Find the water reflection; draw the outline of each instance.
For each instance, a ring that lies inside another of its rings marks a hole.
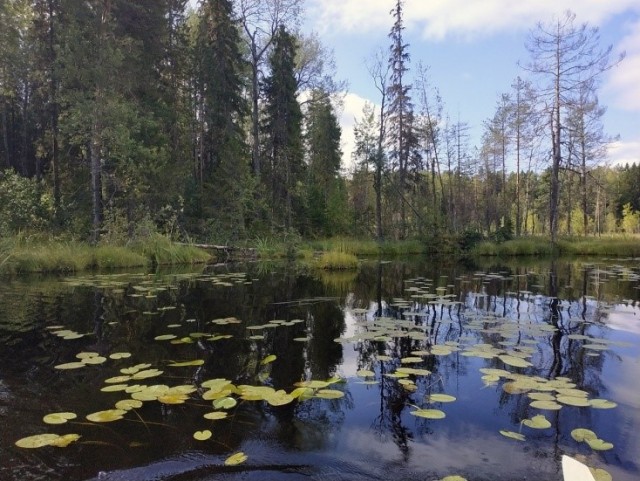
[[[534,264],[461,265],[412,260],[405,262],[365,262],[357,273],[312,272],[295,265],[257,265],[217,269],[211,272],[90,276],[85,278],[11,280],[0,286],[0,363],[0,417],[5,427],[0,444],[0,478],[9,480],[58,479],[173,479],[177,480],[224,479],[435,479],[459,473],[471,480],[520,480],[534,471],[543,479],[559,480],[559,457],[564,453],[581,456],[591,465],[608,469],[617,481],[631,481],[640,475],[638,465],[640,413],[635,381],[640,373],[639,274],[637,263],[593,263],[558,261]],[[183,405],[150,402],[118,423],[97,425],[83,421],[86,414],[111,407],[123,395],[100,392],[106,379],[135,363],[147,363],[165,372],[148,384],[189,385],[201,388]],[[329,379],[337,375],[345,379],[332,387],[345,393],[341,399],[312,399],[275,408],[264,402],[240,402],[225,420],[210,422],[202,417],[212,406],[201,398],[203,381],[224,377],[237,385],[266,385],[291,392],[299,381]],[[532,407],[527,390],[509,392],[505,385],[525,376],[537,378],[538,386],[553,379],[572,384],[590,399],[606,398],[619,404],[611,411],[565,405],[560,410],[542,411]],[[79,432],[81,441],[65,449],[18,450],[13,444],[18,438],[41,432]],[[132,352],[132,361],[116,360],[74,371],[60,372],[54,366],[74,360],[80,351],[92,351],[105,357],[114,352]],[[571,438],[571,430],[586,426],[616,446],[611,451],[597,452]],[[76,411],[81,421],[58,428],[42,424],[44,413]],[[521,421],[543,412],[553,427],[538,431],[520,425]],[[227,455],[242,450],[250,456],[245,466],[224,468]],[[65,340],[55,335],[55,325],[84,334],[81,339]],[[414,415],[416,410],[429,408],[445,412],[445,419],[427,419]],[[210,427],[215,436],[206,444],[193,440],[193,431]],[[428,396],[440,392],[457,398],[453,403],[428,402]],[[525,443],[501,437],[500,429],[525,434]],[[168,362],[202,360],[202,366],[171,368]],[[266,364],[261,361],[273,353],[277,360]],[[486,372],[509,373],[491,378]],[[421,374],[403,374],[408,367]]]

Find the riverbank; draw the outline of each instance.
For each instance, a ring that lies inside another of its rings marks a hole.
[[[377,242],[373,240],[360,240],[348,238],[338,238],[306,241],[301,239],[261,240],[246,243],[236,250],[251,252],[251,260],[282,259],[286,258],[311,261],[319,267],[331,269],[352,269],[356,257],[423,255],[444,255],[456,257],[538,257],[560,255],[624,257],[640,257],[640,237],[562,238],[554,248],[548,237],[529,237],[500,242],[479,241],[473,245],[465,245],[454,238],[448,237],[437,241],[424,242],[419,240]],[[198,245],[173,242],[164,236],[155,235],[140,241],[133,242],[125,246],[105,245],[92,246],[84,242],[52,240],[19,237],[0,239],[0,273],[57,272],[76,272],[92,270],[123,268],[147,268],[155,266],[171,266],[201,264],[218,261],[242,260],[229,255],[229,250],[221,259],[218,252]]]

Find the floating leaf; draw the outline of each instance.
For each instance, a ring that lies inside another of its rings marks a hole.
[[[120,384],[128,381],[132,378],[131,377],[127,375],[122,375],[124,376],[117,376],[110,378],[106,379],[104,382],[108,384]]]
[[[315,395],[316,397],[324,399],[338,399],[344,397],[344,392],[338,390],[326,389],[320,389]]]
[[[589,401],[590,406],[595,409],[611,409],[617,407],[616,403],[608,400],[602,399],[593,399]]]
[[[219,420],[224,419],[228,417],[228,413],[227,412],[217,411],[212,411],[214,412],[207,413],[203,415],[204,418],[210,420]]]
[[[115,404],[116,408],[121,410],[128,411],[133,409],[137,409],[142,407],[143,403],[142,401],[134,399],[127,399],[119,401]]]
[[[547,429],[551,427],[551,423],[548,421],[544,415],[537,415],[532,418],[523,420],[523,424],[526,426],[535,429]]]
[[[121,359],[130,358],[131,357],[131,353],[125,352],[115,352],[117,353],[112,353],[109,357],[113,360],[117,360]]]
[[[410,414],[415,416],[424,418],[429,419],[442,419],[446,417],[446,415],[443,411],[435,409],[416,409],[418,410],[411,411]]]
[[[237,405],[237,403],[236,399],[229,397],[223,397],[225,398],[218,399],[215,401],[213,403],[214,408],[219,409],[231,409]]]
[[[260,362],[260,365],[266,365],[273,362],[277,359],[277,356],[272,354],[267,356]]]
[[[300,387],[305,387],[313,389],[320,389],[328,387],[330,383],[326,381],[311,380],[309,381],[303,381],[295,383],[295,386]]]
[[[529,405],[532,407],[537,409],[546,410],[560,410],[562,407],[562,405],[557,403],[553,401],[534,401]]]
[[[199,441],[204,441],[210,439],[212,436],[212,432],[209,430],[205,430],[203,431],[196,431],[193,435],[194,439],[195,439]]]
[[[613,449],[614,445],[601,439],[585,439],[585,441],[593,450],[598,451],[604,451],[608,450]]]
[[[500,430],[500,434],[501,434],[506,437],[509,438],[521,441],[525,441],[526,439],[524,435],[512,431],[504,430]]]
[[[62,370],[69,370],[82,368],[86,366],[86,364],[82,362],[71,362],[62,364],[55,366],[55,369]]]
[[[456,401],[456,397],[450,395],[437,393],[436,394],[432,394],[426,397],[429,402],[433,402],[448,403]]]
[[[148,369],[150,370],[146,370],[135,373],[132,377],[132,379],[138,380],[155,377],[160,376],[164,372],[156,369]]]
[[[591,440],[597,440],[597,434],[589,429],[579,428],[571,431],[571,436],[575,441],[580,442]]]
[[[65,434],[67,435],[60,436],[56,439],[51,441],[49,445],[56,447],[62,448],[66,447],[70,444],[80,439],[81,436],[77,434]]]
[[[75,413],[67,412],[61,412],[57,413],[53,413],[43,416],[43,422],[47,424],[64,424],[69,420],[77,418],[77,416]]]
[[[357,370],[356,375],[359,377],[373,377],[375,376],[375,372],[368,370],[363,369],[358,371]]]
[[[59,435],[55,434],[48,433],[44,434],[35,435],[23,438],[15,442],[15,445],[22,448],[33,449],[39,448],[50,445],[54,441],[60,437]]]
[[[590,402],[586,398],[580,397],[569,396],[557,395],[557,401],[563,404],[578,407],[587,407],[591,406]]]
[[[205,361],[201,359],[197,360],[181,362],[173,362],[167,365],[170,367],[184,367],[195,366],[199,366],[204,365]]]
[[[246,454],[242,452],[239,452],[227,458],[224,463],[227,466],[233,466],[241,464],[245,462],[248,458]]]
[[[164,404],[172,404],[170,405],[183,404],[188,399],[188,395],[180,393],[168,393],[170,394],[165,394],[157,398],[158,401]]]
[[[177,336],[172,334],[168,334],[164,335],[160,335],[155,337],[154,340],[159,341],[165,341],[172,340],[177,338]]]
[[[126,414],[126,410],[116,409],[111,409],[113,410],[108,410],[96,412],[88,415],[86,417],[87,420],[100,423],[111,422],[123,419],[124,414]]]
[[[98,357],[99,355],[99,353],[93,352],[81,352],[76,355],[76,358],[83,360],[84,359],[88,359],[94,357]]]
[[[107,361],[107,358],[100,356],[96,356],[94,357],[86,358],[82,360],[83,363],[89,365],[98,365],[103,363]]]
[[[523,368],[532,366],[533,364],[521,358],[510,355],[500,355],[499,358],[504,363],[511,366]]]
[[[100,392],[115,392],[122,391],[126,390],[129,386],[126,384],[114,384],[102,388]]]
[[[279,390],[274,393],[264,398],[270,406],[282,406],[293,402],[295,398],[289,394],[288,394],[283,390]]]
[[[607,471],[603,469],[597,468],[589,468],[591,472],[594,477],[595,481],[612,481],[613,479],[611,474]]]
[[[467,479],[461,476],[457,475],[451,475],[443,478],[439,481],[467,481]]]

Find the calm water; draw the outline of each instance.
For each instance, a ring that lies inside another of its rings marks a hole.
[[[202,272],[100,275],[81,277],[2,279],[0,286],[0,479],[5,481],[58,480],[337,480],[435,480],[458,474],[471,481],[558,480],[561,454],[574,455],[590,466],[607,470],[615,481],[640,480],[640,260],[599,260],[588,263],[581,261],[538,261],[526,264],[444,265],[424,260],[386,263],[365,262],[358,273],[315,273],[299,267],[276,264],[211,268]],[[336,399],[313,397],[275,408],[264,401],[242,400],[237,392],[226,393],[239,403],[233,407],[214,409],[201,384],[220,377],[239,385],[267,385],[291,393],[300,381],[327,381]],[[111,408],[136,390],[135,385],[191,386],[197,389],[180,405],[148,400],[115,422],[98,423],[87,420],[86,415]],[[44,433],[81,435],[67,447],[20,448],[13,444],[21,438]],[[123,380],[122,391],[104,392],[125,369],[143,363],[162,372],[155,377]],[[575,428],[588,428],[614,447],[600,452],[571,437]],[[73,370],[56,369],[61,364],[81,361],[77,356],[104,356],[107,361]],[[78,416],[64,424],[44,424],[43,415],[70,411]],[[534,398],[564,399],[554,410],[531,407]],[[543,414],[552,426],[536,430],[520,422]],[[437,409],[446,415],[440,420],[416,416],[417,409]],[[249,457],[243,465],[225,466],[226,458],[240,451]],[[225,419],[211,421],[202,416],[215,410],[229,413]],[[194,440],[193,433],[209,429],[213,436],[205,441]],[[432,394],[448,394],[454,402],[430,401]],[[174,367],[171,362],[204,361],[201,365]],[[524,441],[504,436],[500,431],[521,434]],[[599,408],[590,405],[595,398],[610,401]],[[131,353],[129,358],[111,359],[113,353]]]

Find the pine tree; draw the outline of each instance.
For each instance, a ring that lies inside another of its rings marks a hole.
[[[282,223],[286,229],[294,227],[294,204],[298,209],[301,205],[300,198],[299,183],[303,178],[304,171],[302,137],[302,113],[297,98],[297,85],[295,75],[295,59],[296,49],[294,37],[281,26],[274,40],[273,50],[269,59],[271,75],[265,79],[263,89],[265,96],[265,116],[263,124],[264,146],[264,158],[269,161],[268,182],[272,197],[272,207],[275,221]]]

